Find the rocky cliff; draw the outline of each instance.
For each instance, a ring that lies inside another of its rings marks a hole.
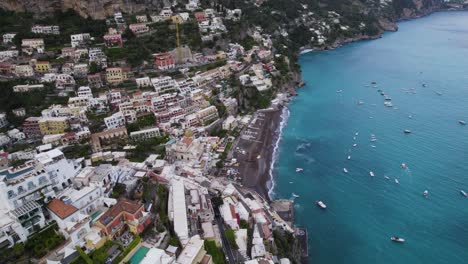
[[[166,0],[33,0],[0,0],[0,8],[8,10],[22,12],[26,11],[41,15],[45,15],[50,14],[56,11],[65,11],[72,8],[74,10],[84,17],[91,17],[95,19],[102,19],[113,14],[114,12],[119,11],[127,13],[135,13],[147,10],[160,9],[164,4]]]

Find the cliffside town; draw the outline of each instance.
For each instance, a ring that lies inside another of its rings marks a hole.
[[[0,13],[0,84],[3,92],[0,103],[0,254],[2,263],[129,263],[308,263],[306,230],[294,227],[293,201],[270,201],[266,188],[272,156],[272,146],[281,117],[281,110],[301,81],[297,58],[300,49],[329,49],[354,40],[377,37],[385,30],[396,30],[395,21],[423,15],[444,8],[464,8],[464,3],[443,3],[437,0],[349,2],[334,2],[263,0],[241,2],[228,0],[150,1],[78,1],[55,0],[51,1],[2,1]]]

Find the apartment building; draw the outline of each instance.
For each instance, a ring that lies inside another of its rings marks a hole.
[[[139,131],[135,131],[130,133],[130,138],[134,141],[145,141],[149,139],[161,136],[161,134],[159,128],[150,128],[148,129],[144,129]]]
[[[60,134],[66,132],[67,129],[69,129],[69,121],[67,117],[50,117],[46,118],[43,118],[39,120],[39,127],[42,135],[47,135]]]

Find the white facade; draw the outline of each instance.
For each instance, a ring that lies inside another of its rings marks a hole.
[[[88,86],[82,86],[78,88],[77,95],[78,97],[89,98],[93,98],[93,96],[91,88]]]
[[[83,44],[87,41],[91,40],[91,37],[89,33],[80,33],[82,34],[78,34],[70,35],[71,41],[71,46],[73,47],[77,47]]]
[[[7,44],[12,43],[13,40],[16,35],[16,33],[5,33],[3,36],[3,44]]]
[[[170,77],[169,76],[165,76],[163,77],[155,78],[151,78],[151,83],[153,84],[155,91],[159,94],[163,94],[169,92],[176,92],[179,90],[178,83]]]
[[[31,27],[31,32],[37,34],[49,34],[58,35],[60,34],[60,30],[59,26],[53,25],[35,25]]]
[[[108,129],[111,129],[125,126],[126,122],[125,123],[125,118],[122,112],[117,112],[110,116],[105,118],[104,119],[105,124]]]
[[[151,129],[146,129],[138,131],[135,131],[130,133],[130,137],[132,140],[139,141],[144,141],[153,138],[158,137],[161,135],[159,129],[160,128],[149,128]]]

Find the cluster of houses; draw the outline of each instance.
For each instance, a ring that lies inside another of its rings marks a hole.
[[[143,177],[162,184],[169,190],[167,212],[181,247],[163,247],[154,240],[143,241],[139,246],[150,248],[140,263],[212,263],[212,258],[204,249],[204,241],[208,240],[223,248],[229,247],[223,239],[223,228],[234,229],[240,260],[250,264],[279,262],[265,245],[273,242],[272,230],[280,229],[286,232],[294,232],[289,223],[282,220],[260,195],[231,183],[231,179],[211,176],[211,172],[234,137],[221,138],[208,136],[211,130],[221,128],[228,131],[240,130],[250,122],[250,116],[238,116],[238,104],[236,98],[231,97],[227,78],[236,77],[243,86],[252,86],[261,92],[272,88],[272,77],[278,74],[275,65],[271,39],[258,28],[250,34],[258,45],[247,50],[240,44],[230,43],[228,49],[212,54],[192,53],[190,47],[182,47],[162,53],[153,54],[155,75],[134,71],[125,65],[110,65],[104,50],[125,46],[124,31],[129,29],[138,37],[151,33],[151,23],[169,20],[175,23],[196,21],[203,41],[211,40],[227,30],[222,19],[239,20],[242,13],[240,9],[217,12],[212,8],[201,10],[199,0],[190,0],[186,5],[186,12],[176,13],[169,7],[164,8],[157,14],[135,16],[137,23],[127,25],[123,15],[118,12],[108,19],[109,30],[99,45],[89,33],[70,34],[70,41],[54,61],[37,60],[41,55],[47,53],[43,38],[22,39],[20,52],[11,46],[16,33],[3,34],[3,45],[13,48],[0,52],[0,76],[7,78],[26,78],[30,81],[11,87],[16,94],[53,89],[58,96],[68,96],[67,104],[56,104],[42,110],[40,115],[32,116],[22,107],[12,110],[12,115],[25,120],[19,128],[12,128],[5,113],[0,113],[0,128],[8,128],[6,133],[0,133],[0,147],[6,148],[17,143],[29,143],[32,147],[9,153],[4,151],[0,152],[0,247],[9,247],[27,240],[29,235],[54,222],[66,240],[56,252],[47,256],[47,263],[62,263],[77,253],[76,246],[80,247],[88,253],[103,246],[107,240],[118,241],[126,246],[132,236],[140,234],[158,218],[151,211],[152,204],[126,198],[112,199],[112,190],[118,184],[123,184],[128,192],[139,188]],[[152,154],[143,162],[130,162],[126,151],[134,148],[133,144],[164,136],[170,139],[165,145],[165,158]],[[76,144],[89,144],[93,154],[87,157],[66,159],[63,148]],[[30,32],[43,35],[61,35],[59,26],[49,25],[34,25]],[[190,72],[187,67],[225,61],[210,70]],[[127,128],[149,116],[153,123],[132,131]],[[210,202],[214,195],[219,195],[223,203],[217,208]],[[216,99],[224,108],[222,117],[217,106],[211,99]],[[129,144],[122,149],[116,149],[115,141]],[[253,231],[253,236],[248,235],[247,227],[240,225],[245,221]],[[100,71],[89,73],[94,66],[99,66]],[[122,87],[129,82],[135,90]],[[289,263],[284,258],[280,263]]]

